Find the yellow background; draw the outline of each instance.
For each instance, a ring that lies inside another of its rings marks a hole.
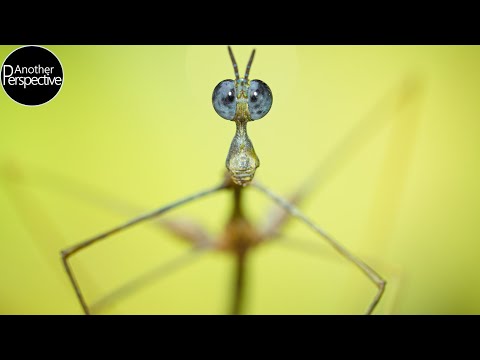
[[[269,115],[249,125],[249,133],[261,163],[255,177],[278,193],[288,193],[334,152],[341,155],[338,144],[363,119],[381,119],[349,143],[345,160],[333,158],[333,164],[339,164],[325,182],[318,185],[302,208],[311,218],[375,268],[389,281],[387,292],[376,313],[478,313],[480,309],[479,179],[480,129],[480,48],[471,46],[258,46],[250,77],[263,80],[271,87],[274,99]],[[134,216],[219,182],[235,125],[218,117],[211,104],[211,93],[217,83],[234,75],[225,46],[45,46],[59,57],[64,69],[64,85],[55,99],[39,107],[22,107],[0,91],[0,159],[2,171],[0,187],[0,314],[82,313],[61,264],[59,251]],[[271,244],[255,250],[249,262],[246,313],[363,313],[376,289],[355,267],[342,260],[320,239],[295,221],[286,230],[292,245]],[[233,265],[231,258],[215,252],[97,311],[103,313],[224,313],[228,311]],[[188,250],[188,245],[146,223],[105,241],[73,258],[72,262],[88,302],[92,305],[124,283]],[[228,194],[219,194],[172,212],[168,215],[197,217],[211,232],[219,232],[227,218],[230,207]],[[260,221],[270,203],[250,189],[246,199],[251,220]],[[245,68],[252,46],[233,46],[240,70]],[[0,59],[4,59],[16,46],[0,46]]]

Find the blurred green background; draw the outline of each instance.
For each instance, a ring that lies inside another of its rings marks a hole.
[[[249,133],[261,162],[255,178],[283,195],[294,189],[320,164],[329,159],[325,181],[320,181],[302,208],[305,213],[390,281],[376,314],[459,314],[480,312],[479,174],[480,134],[480,47],[468,46],[258,46],[250,77],[264,80],[273,91],[274,103],[268,116],[249,125]],[[234,76],[226,46],[45,46],[59,57],[64,69],[64,85],[53,101],[38,107],[22,107],[0,91],[0,161],[2,172],[0,187],[0,314],[82,313],[80,307],[61,264],[59,251],[138,214],[217,183],[223,175],[225,160],[235,125],[218,117],[211,104],[211,94],[217,82]],[[344,261],[320,239],[295,221],[286,228],[288,240],[257,248],[249,261],[246,312],[252,314],[363,313],[376,289],[356,268]],[[219,314],[228,312],[234,261],[223,253],[204,254],[194,262],[125,296],[97,307],[96,313],[172,313]],[[89,304],[95,304],[129,281],[188,251],[189,245],[146,223],[110,239],[74,257],[72,263]],[[173,211],[170,215],[195,217],[214,233],[220,231],[230,212],[230,197],[223,193]],[[247,195],[248,215],[258,223],[271,204],[251,189]],[[240,70],[244,69],[253,46],[233,46]],[[2,61],[16,46],[0,46]]]

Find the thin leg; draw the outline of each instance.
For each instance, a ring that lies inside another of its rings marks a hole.
[[[378,290],[375,296],[367,309],[366,314],[371,314],[375,308],[383,294],[386,286],[386,281],[369,266],[351,253],[341,244],[309,219],[293,205],[267,188],[257,182],[253,182],[252,185],[272,199],[275,202],[283,208],[292,216],[300,220],[329,242],[332,247],[348,260],[357,266],[361,271],[365,273],[370,280],[377,286]]]
[[[75,253],[99,241],[139,223],[158,216],[170,210],[179,206],[216,192],[227,187],[223,182],[221,185],[202,191],[174,202],[170,204],[132,219],[118,226],[97,235],[87,240],[62,251],[61,252],[62,260],[66,271],[75,290],[77,296],[81,304],[85,314],[90,314],[89,310],[85,300],[82,294],[79,286],[68,262],[68,258]]]
[[[371,258],[367,260],[371,261],[380,266],[388,272],[389,276],[389,293],[390,299],[383,299],[384,302],[387,301],[384,308],[386,314],[395,314],[399,313],[398,306],[400,303],[404,286],[403,284],[406,280],[406,276],[402,267],[388,263],[384,263],[378,259]],[[309,256],[322,257],[322,259],[329,261],[338,262],[340,259],[332,253],[322,244],[316,240],[311,239],[293,238],[281,235],[277,237],[276,236],[274,244],[297,252]]]

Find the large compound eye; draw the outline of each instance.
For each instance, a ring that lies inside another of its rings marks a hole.
[[[215,110],[222,118],[229,120],[233,120],[236,112],[236,103],[235,84],[233,80],[224,80],[218,84],[215,88],[213,92],[212,99],[212,103]]]
[[[260,119],[268,113],[272,105],[273,100],[272,93],[270,89],[267,84],[260,80],[252,80],[250,84],[248,96],[248,105],[251,119],[256,120]]]

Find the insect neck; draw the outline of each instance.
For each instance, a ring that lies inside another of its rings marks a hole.
[[[259,160],[256,154],[252,143],[247,133],[247,124],[249,120],[248,107],[246,103],[239,103],[237,106],[237,110],[235,118],[236,128],[235,136],[232,140],[226,162],[226,166],[231,175],[233,182],[239,185],[245,186],[252,181],[256,170],[260,164]]]
[[[233,194],[233,209],[231,217],[233,219],[245,218],[243,206],[243,193],[244,187],[236,185],[235,184],[232,188]]]

